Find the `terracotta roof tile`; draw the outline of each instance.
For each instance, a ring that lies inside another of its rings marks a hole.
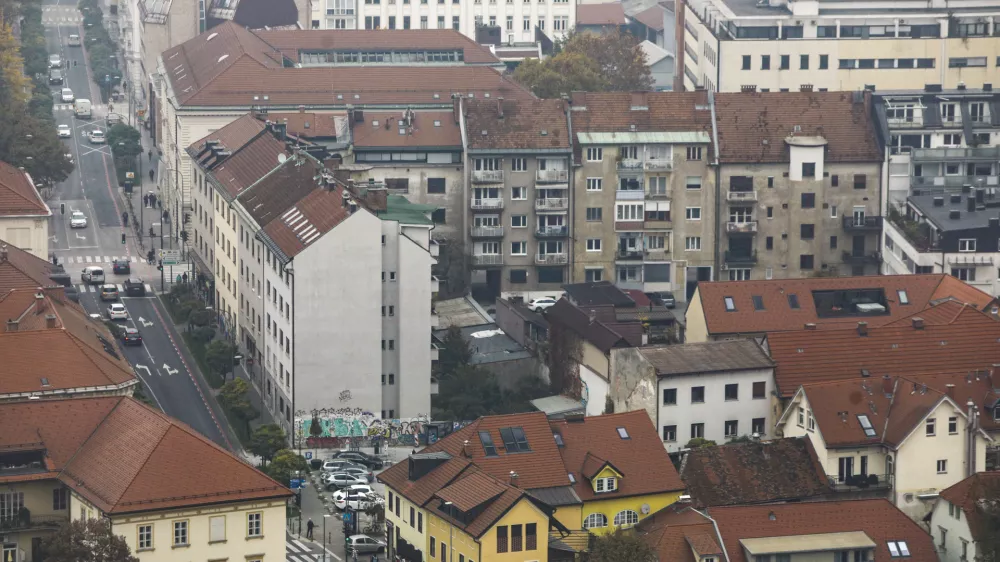
[[[930,298],[934,302],[947,299],[970,304],[975,306],[982,310],[986,310],[988,307],[996,302],[997,298],[952,276],[945,275]]]
[[[482,472],[474,471],[436,492],[435,496],[447,502],[452,502],[457,509],[464,512],[468,512],[481,505],[503,494],[509,487],[499,482],[495,479]]]
[[[422,477],[415,481],[409,479],[409,461],[397,463],[380,473],[377,478],[416,505],[423,507],[430,501],[438,491],[447,486],[466,470],[473,466],[470,460],[462,457],[453,457]]]
[[[47,287],[58,285],[49,277],[58,270],[62,271],[49,261],[38,257],[24,250],[0,240],[0,282],[0,290],[5,290],[17,288],[26,288]]]
[[[26,173],[5,162],[0,161],[0,216],[31,215],[38,215],[47,216],[51,215],[51,211],[42,199],[30,178]]]
[[[788,162],[789,154],[786,138],[790,135],[823,137],[826,141],[825,162],[882,162],[883,156],[878,144],[870,106],[870,94],[866,92],[862,103],[853,102],[855,92],[788,92],[758,93],[736,92],[715,95],[720,157],[722,163],[761,162]]]
[[[338,138],[338,129],[342,129],[341,132],[346,133],[346,126],[347,116],[344,112],[324,113],[300,111],[296,112],[271,112],[267,113],[267,119],[273,122],[286,124],[288,135],[310,139],[325,139]]]
[[[814,498],[831,492],[825,472],[809,439],[803,437],[771,440],[767,442],[738,443],[695,449],[690,452],[683,463],[681,475],[695,507],[764,503]]]
[[[641,539],[655,549],[659,560],[664,561],[689,562],[698,562],[705,553],[699,551],[696,559],[693,549],[696,545],[707,550],[722,550],[712,521],[694,509],[680,504],[673,504],[643,519],[636,528]]]
[[[923,320],[924,324],[947,325],[959,320],[964,314],[979,315],[979,310],[973,306],[956,300],[949,299],[933,304],[927,308],[913,313],[909,315],[884,325],[901,327],[912,324],[917,319]]]
[[[687,542],[691,547],[699,556],[722,555],[722,549],[716,539],[715,530],[703,525],[700,529],[685,532],[685,538]]]
[[[930,388],[945,394],[949,394],[958,405],[964,408],[970,400],[983,412],[988,412],[1000,399],[1000,391],[994,389],[1000,388],[1000,373],[993,369],[983,369],[976,371],[965,371],[947,372],[923,375],[907,375],[908,380],[921,384],[925,384]],[[986,432],[993,432],[1000,431],[1000,422],[995,415],[987,415],[980,415],[980,425]],[[954,385],[949,393],[949,385]]]
[[[803,329],[806,323],[814,323],[820,328],[841,328],[855,325],[858,320],[867,321],[870,327],[888,323],[924,310],[936,300],[952,296],[960,301],[974,302],[978,306],[986,301],[991,303],[992,297],[955,279],[941,273],[935,274],[783,279],[730,282],[703,282],[698,285],[697,293],[710,335],[763,333]],[[887,301],[888,314],[882,315],[818,317],[813,291],[853,290],[851,289],[882,289]],[[755,310],[751,296],[762,296],[764,310]],[[736,311],[726,311],[725,297],[732,297]],[[899,290],[905,291],[910,305],[899,304]],[[799,308],[792,308],[790,303],[791,295],[795,295]]]
[[[424,111],[412,113],[410,125],[406,125],[403,112],[373,112],[365,111],[364,121],[355,123],[352,130],[352,142],[359,149],[373,148],[446,147],[459,150],[462,146],[461,131],[451,111]],[[407,134],[400,134],[400,130],[404,130]]]
[[[621,2],[608,2],[610,3],[592,4],[581,4],[577,6],[577,25],[623,25],[627,24],[623,6]]]
[[[707,93],[703,91],[690,92],[643,92],[593,93],[573,92],[571,118],[574,133],[589,132],[634,132],[647,132],[711,132],[712,126]],[[632,107],[648,107],[648,110],[633,110]],[[633,102],[640,102],[645,105],[638,105]]]
[[[659,31],[664,31],[664,16],[667,10],[663,7],[659,5],[655,5],[634,15],[633,19],[652,29]]]
[[[577,477],[574,489],[583,501],[613,497],[624,497],[683,490],[684,485],[673,466],[658,434],[644,410],[622,413],[588,417],[578,421],[554,420],[550,421],[552,433],[560,433],[565,446],[558,449],[567,470],[578,475],[586,475],[588,455],[592,454],[606,461],[626,473],[621,480],[617,492],[595,494],[591,483],[584,478]],[[621,438],[617,428],[624,428],[629,438]]]
[[[259,30],[255,32],[259,37],[282,52],[289,59],[299,61],[299,52],[369,50],[391,50],[396,49],[408,51],[421,50],[463,50],[464,64],[470,65],[477,64],[498,65],[502,62],[494,56],[487,47],[479,44],[457,31],[448,29],[406,30],[330,30]]]
[[[995,536],[995,529],[989,528],[990,520],[983,514],[984,506],[982,501],[986,500],[993,504],[993,510],[998,496],[1000,498],[1000,472],[979,472],[940,492],[940,498],[949,502],[961,508],[965,515],[973,538],[976,542],[987,540]]]
[[[487,503],[485,508],[470,521],[461,521],[454,518],[445,510],[443,505],[439,503],[433,503],[426,507],[440,517],[444,518],[474,537],[478,539],[504,514],[520,501],[531,501],[537,505],[539,503],[523,491],[519,489],[505,484],[485,475],[485,477],[491,479],[502,492]],[[537,533],[542,534],[542,529],[536,529]],[[472,475],[463,477],[465,479],[472,478]]]
[[[464,99],[463,103],[468,141],[470,150],[485,149],[562,149],[568,152],[572,146],[568,133],[568,123],[565,111],[565,103],[561,100],[538,100],[532,99],[502,100]],[[504,117],[500,117],[501,106]]]
[[[821,330],[805,330],[794,332],[776,332],[768,335],[767,344],[772,357],[777,363],[775,374],[777,389],[781,396],[790,396],[803,384],[859,378],[865,369],[873,378],[887,374],[926,374],[983,369],[1000,362],[1000,324],[985,313],[974,315],[964,315],[956,322],[946,325],[929,325],[920,330],[909,326],[886,326],[869,328],[867,336],[860,336],[857,329]]]
[[[246,113],[234,121],[212,132],[188,146],[188,152],[195,158],[205,149],[208,141],[216,141],[219,148],[232,153],[238,150],[257,137],[260,132],[264,130],[266,126],[263,120],[256,118],[252,113]]]
[[[211,169],[210,173],[231,198],[235,198],[249,188],[266,177],[281,164],[282,158],[288,158],[291,154],[284,143],[276,138],[269,131],[261,131],[254,139],[243,145],[233,149],[233,154],[227,157],[219,164]]]

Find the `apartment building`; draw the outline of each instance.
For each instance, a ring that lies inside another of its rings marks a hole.
[[[572,152],[565,103],[561,100],[488,100],[458,99],[457,103],[464,120],[463,137],[466,153],[466,190],[469,209],[463,234],[469,248],[472,285],[485,286],[488,293],[506,298],[517,297],[529,299],[556,291],[570,280],[570,261],[572,233],[570,214],[572,202],[570,190]]]
[[[0,161],[0,238],[44,260],[49,259],[49,222],[52,212],[41,196],[29,174],[5,162]]]
[[[972,3],[961,6],[912,0],[891,0],[887,2],[811,0],[689,0],[683,4],[683,37],[677,52],[684,89],[704,88],[722,92],[736,92],[751,88],[763,91],[796,91],[805,86],[823,90],[857,91],[871,85],[880,90],[921,89],[927,84],[938,84],[947,89],[996,82],[1000,74],[994,60],[997,48],[995,19],[1000,12],[996,5]]]
[[[573,93],[570,116],[577,162],[574,167],[573,204],[573,280],[591,282],[610,280],[622,288],[649,291],[674,291],[678,300],[687,300],[698,282],[713,279],[715,238],[713,211],[716,197],[715,174],[710,170],[718,151],[713,147],[711,97],[705,92],[682,93]]]
[[[715,95],[718,121],[720,165],[718,182],[720,194],[716,211],[719,244],[717,258],[724,271],[719,277],[734,281],[753,279],[792,278],[820,275],[865,275],[879,272],[879,240],[882,224],[880,202],[882,157],[871,116],[870,96],[861,92],[741,93]]]
[[[415,111],[451,109],[453,93],[474,97],[532,98],[529,91],[507,79],[487,64],[424,65],[414,59],[384,55],[397,41],[390,38],[405,32],[368,32],[364,47],[351,49],[348,58],[365,64],[337,63],[336,49],[321,49],[312,65],[307,54],[316,45],[310,31],[270,32],[267,42],[256,34],[228,21],[166,51],[158,58],[154,91],[156,96],[152,125],[161,153],[157,178],[164,209],[176,217],[193,208],[192,194],[193,182],[190,156],[185,150],[191,143],[245,115],[249,109],[259,112],[293,113],[306,104],[315,115],[345,112],[348,106],[364,110],[409,107]],[[489,52],[462,39],[463,47],[437,45],[435,36],[416,33],[407,36],[410,46],[444,59],[461,54],[464,59],[488,60]],[[173,236],[178,237],[182,221],[173,221]],[[371,64],[373,54],[382,63]],[[331,84],[335,86],[318,88],[316,84]]]

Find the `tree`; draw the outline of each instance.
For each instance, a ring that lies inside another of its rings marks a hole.
[[[206,364],[217,374],[224,375],[231,371],[235,362],[234,359],[236,352],[235,346],[227,340],[221,339],[213,341],[206,346],[205,357]],[[244,385],[247,383],[242,381]]]
[[[460,367],[467,366],[471,359],[472,353],[468,343],[463,336],[459,327],[454,325],[449,327],[442,341],[442,346],[439,352],[439,359],[437,365],[439,379],[448,377],[455,373]]]
[[[574,31],[565,38],[560,52],[542,62],[535,60],[523,61],[514,73],[514,79],[531,90],[539,97],[552,98],[575,91],[641,91],[651,89],[654,82],[643,51],[639,46],[640,40],[631,34],[616,29],[602,34]]]
[[[590,544],[590,550],[586,557],[589,562],[657,562],[656,550],[639,536],[619,529],[613,533],[601,536],[592,536]]]
[[[246,380],[238,377],[226,382],[221,388],[218,395],[218,399],[221,405],[237,418],[243,422],[247,434],[249,434],[249,422],[259,416],[259,412],[253,407],[248,397],[249,385]]]
[[[77,520],[66,523],[56,532],[46,537],[41,544],[45,562],[138,562],[138,558],[132,555],[124,538],[114,533],[108,520],[95,518],[93,519]]]
[[[708,447],[716,446],[717,445],[715,441],[702,438],[698,437],[699,438],[693,438],[687,443],[685,447],[689,449]]]
[[[191,311],[188,317],[188,325],[189,329],[192,327],[202,327],[209,326],[215,319],[215,313],[211,310],[203,308],[199,308]]]
[[[250,442],[248,446],[248,450],[255,455],[261,457],[264,466],[271,461],[277,452],[283,449],[287,446],[287,441],[285,433],[281,427],[275,424],[262,425],[255,429],[251,435]]]
[[[270,477],[282,484],[287,486],[296,472],[308,473],[308,464],[304,457],[289,449],[281,449],[275,453],[271,462],[264,470]]]
[[[970,493],[970,497],[976,497],[975,509],[977,522],[977,528],[972,531],[977,532],[978,536],[975,544],[980,554],[975,558],[976,562],[1000,562],[1000,478],[989,477],[987,473],[981,473],[976,476],[977,483],[975,493]],[[974,518],[966,517],[970,521]]]

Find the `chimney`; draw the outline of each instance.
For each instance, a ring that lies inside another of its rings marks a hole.
[[[453,95],[452,98],[452,106],[454,122],[458,124],[461,120],[461,97]]]
[[[10,319],[7,321],[6,330],[8,332],[18,332],[18,320]]]
[[[961,211],[956,209],[954,209],[949,211],[949,219],[954,220],[959,220],[961,216]]]
[[[970,212],[974,212],[976,209],[976,201],[975,196],[971,195],[967,197],[967,211]]]
[[[946,385],[946,394],[950,399],[954,400],[955,398],[955,385],[950,383]]]
[[[972,188],[971,184],[963,184],[961,191],[962,194],[969,194],[972,192]]]
[[[911,319],[912,327],[916,330],[922,330],[924,327],[924,319],[920,317],[914,317]]]
[[[893,393],[893,382],[892,378],[888,375],[884,375],[882,379],[882,391],[886,398],[891,398]]]
[[[463,450],[462,448],[463,455],[467,458],[471,458],[471,456],[469,446],[469,440],[464,440],[463,445]]]
[[[944,205],[944,198],[942,197],[937,196],[933,198],[933,206],[936,207],[943,207]]]
[[[985,188],[976,188],[975,191],[975,199],[977,204],[980,205],[984,204],[985,194]]]
[[[4,244],[0,247],[0,263],[6,262],[8,257],[8,253],[7,246],[8,245]]]
[[[973,476],[976,472],[976,435],[979,425],[978,412],[973,401],[970,399],[967,403],[967,415],[966,448],[966,476]]]
[[[589,324],[593,324],[595,322],[596,318],[596,311],[592,309],[589,312],[588,316],[589,320]]]
[[[509,474],[510,474],[509,484],[512,486],[517,487],[518,483],[518,475],[515,471],[511,470]]]
[[[56,315],[50,314],[45,316],[46,324],[46,329],[52,329],[56,328]]]
[[[305,113],[305,105],[299,105],[298,108],[299,113]]]
[[[817,326],[815,323],[805,323],[804,328],[804,329],[809,330],[815,330]]]
[[[961,203],[961,195],[957,194],[952,194],[949,199],[950,203],[957,204],[957,203]]]
[[[857,332],[860,337],[866,337],[868,334],[868,326],[867,322],[862,321],[857,323]]]
[[[501,97],[497,99],[497,114],[499,119],[503,119],[504,117],[503,103],[504,99]]]
[[[1000,228],[1000,218],[996,217],[992,217],[988,219],[989,227],[992,228],[997,229],[995,228]]]

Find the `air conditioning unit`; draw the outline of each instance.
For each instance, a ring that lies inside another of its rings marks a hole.
[[[729,268],[728,264],[724,263],[721,266],[721,270],[724,271],[728,271],[729,269]]]

